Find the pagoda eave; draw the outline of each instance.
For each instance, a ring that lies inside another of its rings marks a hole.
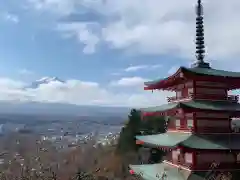
[[[170,151],[178,148],[178,146],[168,146],[158,145],[156,146],[152,144],[147,144],[143,141],[137,139],[136,141],[136,145],[140,145],[150,148],[156,148],[161,150]]]
[[[144,90],[155,90],[159,89],[166,90],[174,90],[174,85],[179,84],[186,79],[199,81],[220,82],[226,83],[227,89],[231,90],[240,88],[240,73],[227,71],[213,69],[211,68],[192,68],[180,67],[174,74],[166,78],[152,81],[146,82],[143,84],[145,85]]]
[[[146,180],[160,179],[179,180],[196,180],[215,179],[229,179],[227,180],[234,179],[231,177],[236,177],[236,179],[238,179],[240,171],[239,169],[225,169],[221,171],[210,171],[210,169],[204,169],[200,171],[199,171],[192,169],[187,168],[183,166],[172,164],[173,163],[166,161],[162,161],[164,162],[156,164],[138,165],[129,165],[130,171],[131,174]]]
[[[143,84],[145,85],[144,90],[154,90],[158,89],[167,90],[171,90],[173,86],[177,83],[179,83],[183,80],[183,76],[181,68],[179,68],[174,74],[164,79],[152,81],[146,82]]]
[[[172,132],[168,131],[168,132],[160,134],[136,136],[136,143],[139,144],[143,145],[147,147],[156,147],[154,148],[163,147],[167,147],[171,149],[173,149],[177,147],[181,147],[193,149],[206,150],[219,150],[223,151],[228,150],[240,150],[240,146],[238,142],[239,142],[240,134],[232,134],[226,137],[224,134],[219,134],[217,139],[215,135],[216,134],[205,134],[197,135],[193,133],[187,132]],[[231,136],[232,140],[230,142],[229,139]]]
[[[234,117],[238,117],[240,114],[240,104],[227,101],[219,101],[199,100],[191,100],[189,101],[185,101],[177,102],[169,104],[165,104],[160,106],[146,108],[140,109],[140,110],[142,117],[147,116],[168,116],[175,115],[178,110],[178,109],[183,108],[185,112],[202,112],[200,111],[209,112],[225,112],[230,114]]]
[[[169,80],[165,81],[162,81],[156,84],[147,86],[144,87],[144,90],[163,90],[172,91],[176,90],[176,86],[174,85],[179,84],[180,84],[184,82],[184,79],[182,78],[178,78]]]
[[[176,114],[177,108],[173,108],[175,109],[168,110],[161,112],[162,111],[150,112],[141,112],[142,117],[158,116],[171,116]]]

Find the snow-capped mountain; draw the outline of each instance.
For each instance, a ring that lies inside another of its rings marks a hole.
[[[25,101],[21,102],[17,101],[0,101],[0,117],[2,113],[3,114],[29,114],[42,115],[40,114],[49,115],[65,115],[90,116],[95,116],[99,117],[110,116],[120,116],[124,115],[124,119],[125,118],[130,110],[130,108],[121,107],[97,106],[79,105],[60,103],[37,102],[29,100],[30,101]],[[27,86],[26,86],[21,90],[25,91],[24,90],[28,91],[29,90],[36,89],[40,86],[45,84],[58,83],[68,83],[56,77],[44,77],[31,83]],[[0,122],[0,136],[2,131],[4,131],[4,127],[2,127]],[[1,116],[0,119],[1,121]]]
[[[39,87],[40,85],[45,84],[54,83],[52,82],[56,83],[55,82],[65,83],[65,82],[57,77],[44,77],[31,83],[27,88],[32,88],[34,89]]]

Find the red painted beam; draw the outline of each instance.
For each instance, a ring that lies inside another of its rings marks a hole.
[[[140,140],[136,140],[136,144],[139,145],[143,145],[144,143],[144,142]]]
[[[155,88],[152,88],[148,86],[147,86],[143,88],[145,89],[143,90],[153,90]]]
[[[132,170],[129,170],[129,172],[131,175],[135,174],[134,170],[130,169]]]

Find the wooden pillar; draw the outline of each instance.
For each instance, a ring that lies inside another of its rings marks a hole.
[[[197,122],[196,113],[193,113],[193,131],[196,132],[198,131],[197,124]]]
[[[192,168],[194,171],[197,165],[197,158],[196,157],[197,153],[194,149],[193,154],[193,163]]]

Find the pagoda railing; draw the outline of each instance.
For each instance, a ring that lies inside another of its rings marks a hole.
[[[225,169],[225,170],[233,168],[231,169],[239,169],[239,163],[233,162],[219,162],[219,163],[218,167],[214,168],[219,170],[223,169],[221,170]],[[198,170],[206,170],[206,167],[210,167],[212,163],[210,161],[209,163],[205,163],[197,164],[196,166]]]
[[[187,163],[182,154],[178,156],[178,159],[172,159],[171,152],[169,155],[165,156],[164,160],[165,160],[172,163],[176,165],[179,165],[187,168],[191,168],[192,166],[192,164],[191,163]]]
[[[192,99],[200,99],[217,100],[221,100],[230,101],[235,103],[239,102],[239,97],[238,95],[234,95],[222,96],[211,94],[195,94],[191,93],[187,96],[186,96],[176,97],[178,96],[168,97],[167,100],[170,104],[170,102],[181,101]]]
[[[167,101],[169,102],[180,101],[182,100],[193,99],[193,94],[188,95],[190,96],[183,97],[185,96],[177,97],[178,96],[167,97]]]
[[[182,166],[190,169],[193,168],[195,168],[199,170],[205,170],[211,167],[213,162],[206,162],[194,164],[196,165],[193,167],[191,163],[187,163],[183,158],[181,158],[178,160],[173,160],[170,158],[165,158],[165,161],[167,161],[173,164]],[[230,169],[230,168],[234,169],[238,169],[240,168],[240,164],[236,162],[219,162],[217,166],[213,169],[219,170]]]

